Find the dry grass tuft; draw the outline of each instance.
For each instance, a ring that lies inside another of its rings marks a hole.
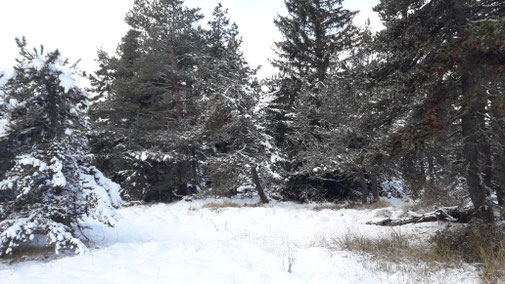
[[[374,269],[389,272],[413,270],[417,273],[426,274],[445,268],[456,267],[463,263],[473,264],[480,268],[480,278],[485,283],[505,283],[505,236],[502,230],[492,226],[472,225],[439,232],[431,239],[429,243],[424,245],[412,235],[405,235],[393,230],[390,235],[375,238],[349,233],[331,240],[325,245],[331,249],[342,249],[364,254],[375,260]],[[414,263],[422,265],[417,266],[409,265]]]
[[[328,245],[330,249],[351,251],[366,256],[363,260],[363,264],[369,269],[373,271],[379,271],[393,274],[399,272],[417,276],[421,279],[425,279],[437,271],[455,266],[455,262],[441,262],[441,258],[434,254],[427,245],[423,245],[412,235],[404,235],[398,231],[392,230],[390,234],[385,236],[376,238],[355,234],[350,232],[341,237],[330,240]]]
[[[392,205],[390,203],[384,200],[379,200],[373,203],[363,204],[359,206],[358,205],[358,209],[371,209],[369,210],[379,209],[389,207]]]
[[[246,203],[239,203],[224,201],[226,202],[214,202],[203,205],[202,208],[207,209],[214,211],[218,211],[222,209],[233,208],[255,207],[258,207],[262,205],[259,203],[252,203],[254,204]]]
[[[485,283],[505,283],[505,235],[502,229],[493,226],[483,225],[472,225],[462,228],[440,232],[432,238],[433,252],[446,261],[452,261],[456,260],[479,264],[482,270],[481,277]]]
[[[418,202],[420,203],[408,204],[407,204],[401,207],[402,213],[401,217],[409,217],[409,212],[415,212],[419,214],[427,213],[428,212],[433,210],[434,208],[432,204],[429,204],[425,202]]]
[[[481,276],[483,280],[487,283],[505,283],[505,241],[502,240],[496,249],[491,250],[481,249],[480,253],[483,266],[483,273]]]
[[[349,203],[346,207],[346,209],[365,210],[372,210],[384,208],[389,207],[392,205],[390,203],[382,199],[375,202],[363,204],[361,203]]]
[[[46,261],[50,260],[55,259],[59,256],[60,257],[68,254],[72,256],[72,253],[64,253],[57,256],[54,250],[54,247],[42,247],[28,246],[24,246],[13,250],[12,254],[2,256],[1,262],[12,265],[13,264],[30,261]]]
[[[391,218],[392,216],[392,212],[390,210],[386,209],[380,209],[382,210],[378,210],[375,214],[374,217],[386,219],[387,218]]]
[[[336,248],[337,247],[346,250],[368,254],[378,259],[393,262],[397,262],[405,260],[432,260],[426,257],[426,248],[411,245],[409,241],[412,237],[408,237],[394,230],[387,236],[376,238],[365,237],[365,236],[349,233],[341,237],[332,240]]]
[[[322,204],[314,207],[311,209],[317,212],[325,210],[339,210],[347,208],[345,204]]]
[[[387,201],[383,200],[379,200],[379,201],[371,203],[363,204],[355,202],[351,202],[342,204],[323,204],[313,207],[313,211],[332,210],[350,209],[361,210],[365,210],[367,209],[372,210],[376,209],[385,208],[391,206]]]

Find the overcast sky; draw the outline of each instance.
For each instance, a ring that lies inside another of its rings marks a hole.
[[[110,53],[114,52],[127,27],[124,21],[125,14],[132,6],[134,0],[6,0],[0,10],[0,45],[1,49],[0,68],[6,68],[13,65],[18,52],[14,39],[25,35],[30,46],[44,45],[46,49],[60,49],[64,57],[68,58],[73,62],[81,59],[80,68],[87,71],[94,71],[97,65],[95,61],[97,48],[101,46]],[[280,35],[273,24],[273,20],[278,14],[282,15],[286,13],[283,0],[185,0],[186,5],[190,7],[200,7],[205,15],[210,15],[214,7],[220,2],[228,9],[231,20],[237,23],[241,34],[244,40],[243,49],[245,57],[252,66],[262,65],[261,77],[272,75],[276,71],[269,64],[268,59],[273,57],[272,47],[275,40],[281,39]],[[371,8],[377,4],[380,0],[346,0],[343,5],[349,9],[362,11],[355,19],[356,23],[363,24],[367,18],[371,18],[373,29],[378,30],[382,26],[377,16]],[[206,20],[201,22],[202,26],[206,24]]]

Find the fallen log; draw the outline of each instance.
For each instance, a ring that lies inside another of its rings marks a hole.
[[[366,225],[391,226],[397,226],[416,223],[429,222],[442,221],[449,222],[466,223],[470,221],[472,214],[471,210],[463,210],[457,207],[443,207],[445,208],[440,208],[432,212],[430,212],[420,215],[415,215],[408,218],[394,219],[388,218],[380,221],[374,222],[367,222]]]

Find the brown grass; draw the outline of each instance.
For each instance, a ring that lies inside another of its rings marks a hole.
[[[379,201],[371,203],[364,204],[360,204],[354,209],[369,209],[371,210],[384,208],[389,207],[392,205],[386,201],[382,200],[379,200]]]
[[[415,261],[423,260],[421,261],[431,262],[435,261],[432,256],[426,248],[419,245],[415,246],[410,243],[408,239],[412,240],[412,236],[408,237],[394,230],[387,236],[376,238],[365,237],[365,236],[349,233],[339,238],[334,239],[333,241],[337,247],[346,250],[365,253],[381,260],[393,262],[402,262],[406,260]]]
[[[25,246],[23,247],[17,248],[13,250],[12,254],[2,256],[1,261],[7,264],[14,264],[22,262],[31,261],[47,261],[58,257],[55,252],[53,247],[31,247]]]
[[[351,202],[342,204],[324,204],[318,205],[314,207],[313,208],[314,211],[331,210],[352,209],[360,210],[364,210],[368,209],[371,210],[389,207],[390,205],[387,201],[381,200],[379,200],[379,201],[371,203],[363,204],[355,202]]]
[[[364,254],[371,257],[375,262],[373,268],[388,272],[398,270],[414,272],[428,275],[431,272],[445,268],[455,267],[464,262],[475,265],[480,269],[481,280],[485,283],[505,283],[505,235],[499,230],[493,227],[479,226],[480,227],[471,226],[438,232],[426,245],[411,235],[407,236],[393,230],[390,235],[374,238],[348,233],[341,237],[330,240],[326,246],[332,249],[342,249]],[[422,263],[418,268],[407,264]]]
[[[202,208],[207,209],[214,211],[218,211],[222,209],[233,208],[255,207],[258,207],[262,205],[259,203],[252,203],[254,204],[246,203],[239,203],[231,202],[225,201],[227,202],[216,202],[208,203],[202,206]]]
[[[320,204],[322,205],[318,205],[312,208],[312,210],[319,212],[319,211],[328,210],[339,210],[347,208],[345,204]]]
[[[446,267],[450,267],[452,265],[445,265],[441,266],[438,262],[438,258],[425,246],[418,244],[415,245],[410,241],[415,240],[412,235],[406,235],[402,234],[398,231],[392,230],[390,234],[382,237],[374,238],[361,235],[350,232],[341,237],[335,238],[330,241],[325,245],[331,249],[352,251],[365,256],[363,263],[367,268],[373,271],[379,271],[389,273],[395,273],[400,272],[418,276],[422,278],[427,277],[436,271]]]
[[[466,227],[440,232],[432,238],[433,252],[446,261],[452,261],[457,260],[479,264],[481,271],[481,279],[486,283],[505,283],[505,235],[502,230],[496,227],[484,225],[471,225]]]

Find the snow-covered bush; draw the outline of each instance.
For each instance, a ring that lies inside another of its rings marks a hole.
[[[87,108],[86,94],[76,87],[72,78],[74,71],[60,56],[59,50],[44,54],[43,48],[29,53],[26,49],[26,40],[17,40],[21,57],[11,77],[1,81],[0,119],[5,121],[0,137],[0,144],[3,148],[0,158],[8,167],[0,168],[0,256],[12,253],[13,249],[25,242],[29,243],[44,236],[43,246],[55,246],[56,253],[63,250],[72,250],[78,253],[86,250],[86,246],[79,238],[78,230],[81,219],[85,216],[90,216],[109,225],[114,225],[114,209],[120,206],[119,186],[111,181],[93,166],[93,157],[90,153],[86,137],[87,123],[84,114]]]

